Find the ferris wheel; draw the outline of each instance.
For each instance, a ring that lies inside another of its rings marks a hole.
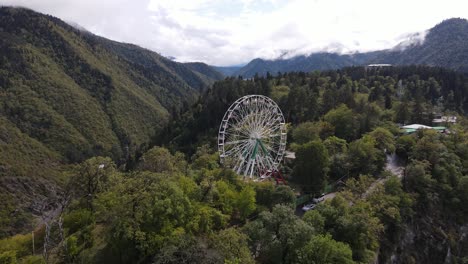
[[[271,99],[262,95],[247,95],[235,101],[229,108],[224,116],[219,129],[218,140],[218,148],[220,156],[220,160],[223,165],[232,169],[239,174],[251,179],[258,180],[268,177],[276,170],[283,157],[286,146],[286,139],[287,135],[284,116],[276,103]]]

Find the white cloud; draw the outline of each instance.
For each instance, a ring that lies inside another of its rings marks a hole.
[[[366,0],[343,1],[337,0],[208,0],[99,0],[0,0],[0,4],[25,6],[66,20],[78,23],[92,32],[115,40],[134,43],[169,56],[173,56],[182,61],[201,61],[216,65],[229,65],[247,62],[255,57],[274,58],[282,54],[286,49],[291,54],[300,54],[323,50],[347,52],[358,50],[365,51],[394,47],[406,35],[416,32],[422,32],[445,19],[453,17],[468,17],[468,3],[463,0],[429,1],[417,0],[413,1],[399,0],[388,1]]]

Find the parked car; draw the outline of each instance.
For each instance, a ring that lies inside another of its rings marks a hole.
[[[303,206],[302,209],[303,211],[307,211],[312,210],[316,207],[316,204],[315,204],[311,203],[313,204],[308,204]]]
[[[317,198],[313,198],[312,200],[314,204],[315,203],[316,204],[321,202],[324,201],[324,195],[321,196]]]

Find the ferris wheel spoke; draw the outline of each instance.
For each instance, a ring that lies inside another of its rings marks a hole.
[[[239,152],[243,151],[248,147],[248,143],[246,143],[244,144],[238,145],[226,151],[224,156],[231,157],[229,156],[235,157]]]
[[[232,168],[233,170],[247,178],[254,178],[263,176],[269,171],[274,170],[282,158],[286,142],[286,137],[284,123],[284,118],[279,108],[275,102],[266,96],[260,95],[247,95],[236,100],[229,108],[225,114],[219,130],[218,143],[220,156],[225,166]]]
[[[224,144],[227,145],[231,145],[235,144],[244,143],[248,141],[248,139],[244,139],[242,140],[238,140],[225,142]]]

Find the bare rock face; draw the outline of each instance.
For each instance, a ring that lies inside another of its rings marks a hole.
[[[451,223],[436,221],[431,218],[421,218],[406,226],[400,236],[399,242],[395,244],[391,252],[381,252],[379,261],[377,263],[395,264],[400,263],[457,263],[461,260],[459,256],[468,251],[468,224],[461,226]],[[384,260],[383,255],[389,257]]]

